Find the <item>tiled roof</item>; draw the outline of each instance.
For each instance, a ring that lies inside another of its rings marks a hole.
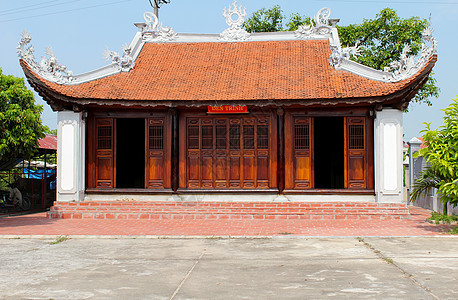
[[[225,42],[209,43],[146,43],[137,59],[133,70],[124,72],[76,85],[59,85],[37,77],[49,89],[64,96],[82,99],[131,100],[234,100],[331,99],[372,97],[389,95],[406,87],[419,76],[420,72],[408,79],[395,83],[386,83],[365,78],[346,71],[335,70],[329,63],[330,47],[328,40],[294,40],[290,41],[270,41],[229,43]]]
[[[55,135],[46,134],[46,136],[38,141],[39,143],[39,149],[57,150],[57,136]]]

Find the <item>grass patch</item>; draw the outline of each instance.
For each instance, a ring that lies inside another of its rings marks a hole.
[[[453,228],[449,231],[449,234],[456,235],[458,235],[458,226],[457,226]]]
[[[436,212],[432,212],[431,215],[431,217],[427,219],[431,221],[432,221],[437,224],[438,224],[441,222],[447,223],[458,222],[458,216],[456,215],[445,215],[441,213]]]
[[[392,264],[393,264],[393,260],[390,258],[384,257],[383,260],[385,260],[387,263]]]
[[[69,239],[69,237],[67,236],[58,236],[55,241],[54,241],[49,244],[53,245],[58,244],[65,241]]]

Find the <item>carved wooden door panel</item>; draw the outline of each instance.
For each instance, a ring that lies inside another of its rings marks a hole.
[[[346,117],[346,139],[345,137],[346,144],[346,166],[347,172],[346,188],[353,189],[364,189],[367,187],[366,176],[366,153],[367,149],[366,134],[366,117]]]
[[[262,116],[257,118],[257,124],[255,132],[256,136],[254,141],[256,150],[256,174],[257,188],[269,188],[270,178],[269,173],[271,168],[269,167],[270,163],[270,157],[268,156],[275,155],[270,150],[270,135],[272,134],[272,130],[270,124],[268,116]]]
[[[264,189],[268,188],[271,179],[270,148],[270,116],[264,116],[258,117],[186,117],[186,188],[193,189],[254,189],[259,188]]]
[[[229,120],[226,118],[214,118],[215,134],[215,154],[214,158],[215,160],[214,164],[215,188],[218,189],[226,189],[229,187],[228,180],[229,176],[228,159],[229,150],[228,149],[229,141],[228,126]]]
[[[171,161],[170,156],[170,131],[170,125],[165,115],[164,117],[146,118],[147,126],[146,131],[147,135],[146,164],[146,178],[145,182],[148,189],[163,189],[171,187],[171,178],[170,165]]]
[[[297,115],[288,114],[285,124],[285,142],[286,146],[285,153],[285,168],[286,172],[285,185],[285,189],[296,190],[301,190],[313,188],[313,161],[312,157],[313,151],[313,118]]]
[[[96,118],[95,123],[95,188],[113,188],[115,184],[115,153],[114,149],[115,141],[115,123],[113,118]]]
[[[187,154],[186,157],[187,169],[186,167],[187,188],[199,188],[201,184],[200,183],[200,176],[201,172],[200,161],[200,123],[199,118],[188,118],[186,126],[187,136],[187,145],[186,150]]]
[[[242,188],[243,168],[242,161],[243,163],[241,152],[241,132],[242,128],[240,119],[234,119],[228,119],[229,125],[228,129],[229,135],[229,159],[228,165],[229,177],[229,181],[228,188]]]

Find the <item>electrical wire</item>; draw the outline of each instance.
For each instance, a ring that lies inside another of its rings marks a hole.
[[[8,12],[12,11],[25,9],[27,8],[39,6],[45,4],[56,2],[58,2],[61,0],[54,0],[50,1],[47,1],[42,3],[34,4],[22,7],[16,8],[11,9],[3,10],[3,12]]]
[[[26,19],[35,18],[45,16],[52,15],[69,12],[83,10],[88,9],[105,6],[118,4],[121,3],[130,2],[134,0],[122,0],[124,1],[119,1],[108,3],[90,6],[65,10],[54,12],[42,14],[31,16],[23,17],[12,19],[4,20],[0,21],[0,23],[4,23],[9,22]]]
[[[85,0],[72,0],[70,1],[62,2],[55,4],[48,5],[36,8],[29,7],[21,10],[10,12],[6,12],[0,13],[0,16],[22,13],[27,11],[43,9],[44,8],[52,7],[66,4],[71,3],[83,1]],[[53,2],[55,1],[51,1],[49,2]]]

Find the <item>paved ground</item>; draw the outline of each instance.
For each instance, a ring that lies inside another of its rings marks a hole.
[[[75,237],[58,243],[52,238],[0,239],[0,256],[2,260],[0,271],[0,298],[7,299],[325,299],[458,299],[458,237],[395,238],[299,238],[285,237],[254,239],[222,239],[206,238],[194,239],[120,238],[87,238]]]
[[[443,231],[449,231],[449,226],[428,224],[425,220],[430,216],[430,211],[410,206],[411,219],[407,220],[102,220],[84,219],[80,220],[62,219],[47,219],[45,213],[41,213],[19,216],[0,218],[0,236],[5,235],[11,237],[29,235],[107,235],[114,236],[125,235],[182,236],[215,236],[219,237],[236,236],[280,236],[284,235],[293,236],[319,236],[323,237],[330,236],[336,237],[361,236],[432,236],[443,235]]]

